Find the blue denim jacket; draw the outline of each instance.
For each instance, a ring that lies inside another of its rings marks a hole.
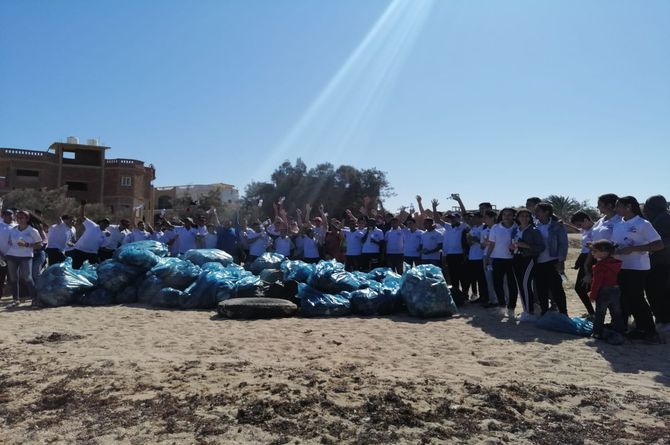
[[[563,223],[557,220],[552,218],[549,225],[548,238],[546,243],[551,257],[557,257],[559,261],[565,261],[568,251],[568,239],[567,232]]]

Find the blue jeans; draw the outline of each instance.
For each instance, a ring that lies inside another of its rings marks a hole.
[[[34,255],[32,263],[32,275],[33,283],[37,283],[37,279],[41,274],[42,267],[45,263],[46,259],[46,252],[43,250],[34,251]]]
[[[597,296],[593,327],[593,333],[596,335],[602,334],[604,326],[605,315],[609,308],[614,330],[620,333],[624,333],[626,329],[626,323],[621,306],[621,292],[618,286],[606,287],[600,289]]]
[[[17,300],[20,296],[25,298],[34,296],[34,282],[32,276],[32,257],[26,257],[6,256],[8,278],[8,282],[14,299]],[[21,295],[22,291],[29,295]]]

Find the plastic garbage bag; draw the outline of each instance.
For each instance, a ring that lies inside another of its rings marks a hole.
[[[119,262],[112,259],[110,259],[98,264],[97,271],[99,285],[105,288],[113,293],[117,293],[135,281],[139,276],[143,274],[142,270]]]
[[[227,266],[233,263],[233,257],[225,251],[217,249],[191,249],[184,253],[182,258],[200,266],[204,265],[205,263],[214,262],[219,263],[224,266]]]
[[[362,287],[363,283],[353,274],[344,270],[344,265],[334,260],[320,261],[316,266],[314,271],[310,276],[308,283],[311,287],[326,293],[335,294],[344,291],[350,292],[358,289]]]
[[[295,281],[303,283],[306,283],[313,272],[315,268],[315,264],[309,264],[299,260],[293,261],[288,260],[281,263],[280,268],[284,274],[283,281]]]
[[[154,275],[148,275],[144,280],[139,287],[137,291],[137,301],[142,304],[151,305],[153,301],[158,300],[160,291],[165,287],[167,287],[160,278]]]
[[[382,282],[384,279],[389,273],[393,273],[392,269],[385,267],[380,267],[373,269],[365,275],[368,280],[373,280],[375,281]]]
[[[68,257],[63,262],[49,266],[38,278],[36,284],[36,293],[41,302],[48,306],[54,307],[68,305],[76,301],[77,297],[86,291],[91,289],[95,286],[85,276],[80,274],[72,268],[72,259]]]
[[[224,270],[226,268],[221,263],[215,262],[209,262],[205,263],[200,266],[202,271],[212,272],[216,272]]]
[[[279,269],[281,263],[286,259],[283,255],[276,253],[266,252],[254,260],[249,267],[249,270],[253,273],[257,275],[264,269]]]
[[[187,288],[184,295],[180,299],[180,307],[184,309],[204,309],[215,308],[217,303],[226,299],[235,297],[236,293],[236,282],[220,272],[203,272],[192,285]]]
[[[166,286],[181,290],[185,289],[197,279],[201,272],[201,268],[192,263],[178,258],[162,258],[159,263],[152,268],[148,273],[159,277],[164,282]]]
[[[265,283],[257,276],[251,275],[252,276],[245,277],[236,282],[236,298],[260,298],[265,297],[268,292],[269,284]]]
[[[363,315],[388,315],[398,312],[402,307],[402,300],[398,293],[398,289],[391,288],[380,286],[378,291],[373,288],[360,289],[351,293],[351,298],[352,312]]]
[[[145,240],[122,245],[114,252],[113,259],[124,264],[142,269],[145,271],[150,269],[158,263],[160,258],[167,255],[167,245],[155,241]]]
[[[410,315],[423,318],[449,316],[457,312],[457,308],[451,296],[446,282],[440,268],[433,265],[428,264],[415,267],[408,270],[401,276],[399,292],[407,308]]]
[[[588,336],[592,334],[593,330],[593,325],[591,321],[584,318],[576,317],[571,318],[564,314],[553,311],[548,311],[536,321],[536,327],[543,329],[558,332],[581,336]]]
[[[144,277],[142,279],[130,284],[114,295],[114,302],[117,304],[132,304],[137,302],[138,298],[138,288],[140,287]]]
[[[83,293],[78,299],[77,303],[81,305],[88,306],[98,306],[109,305],[114,304],[114,294],[108,290],[103,287],[99,287],[90,291]]]
[[[83,264],[78,270],[79,274],[85,276],[92,284],[97,284],[98,280],[98,276],[96,266],[90,264],[87,259]]]
[[[236,281],[246,277],[253,276],[251,272],[245,269],[241,266],[234,263],[230,265],[223,268],[220,272],[228,278]]]
[[[303,316],[342,316],[351,314],[351,303],[349,299],[350,294],[346,291],[339,294],[330,294],[322,293],[306,284],[300,282],[298,294],[300,298],[300,311]]]
[[[176,308],[180,306],[180,301],[185,297],[185,293],[181,290],[170,287],[167,287],[162,289],[155,295],[151,302],[151,305],[157,307],[172,308]]]
[[[259,274],[260,280],[270,283],[278,281],[283,281],[284,275],[282,271],[278,269],[265,269]]]

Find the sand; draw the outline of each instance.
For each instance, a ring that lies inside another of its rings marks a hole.
[[[361,443],[576,444],[670,444],[670,345],[632,344],[613,346],[597,341],[539,330],[531,325],[507,321],[500,312],[469,304],[458,317],[427,321],[401,316],[375,318],[289,319],[257,321],[236,321],[217,318],[213,312],[157,310],[136,306],[78,307],[32,310],[23,305],[12,310],[0,307],[0,444],[78,443],[97,444]],[[568,294],[570,313],[580,315],[584,311],[574,292]]]

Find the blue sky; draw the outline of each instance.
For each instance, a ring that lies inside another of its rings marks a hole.
[[[267,180],[280,161],[300,157],[310,166],[323,161],[384,170],[398,195],[388,200],[388,208],[410,203],[418,192],[428,199],[460,192],[470,208],[487,199],[501,206],[522,203],[528,195],[562,194],[593,202],[602,193],[632,194],[641,199],[656,193],[670,194],[670,1],[555,1],[343,0],[89,1],[5,0],[0,3],[0,146],[45,149],[52,142],[74,134],[82,139],[97,137],[112,148],[109,156],[142,159],[157,166],[157,185],[228,182],[242,189],[252,180]]]

